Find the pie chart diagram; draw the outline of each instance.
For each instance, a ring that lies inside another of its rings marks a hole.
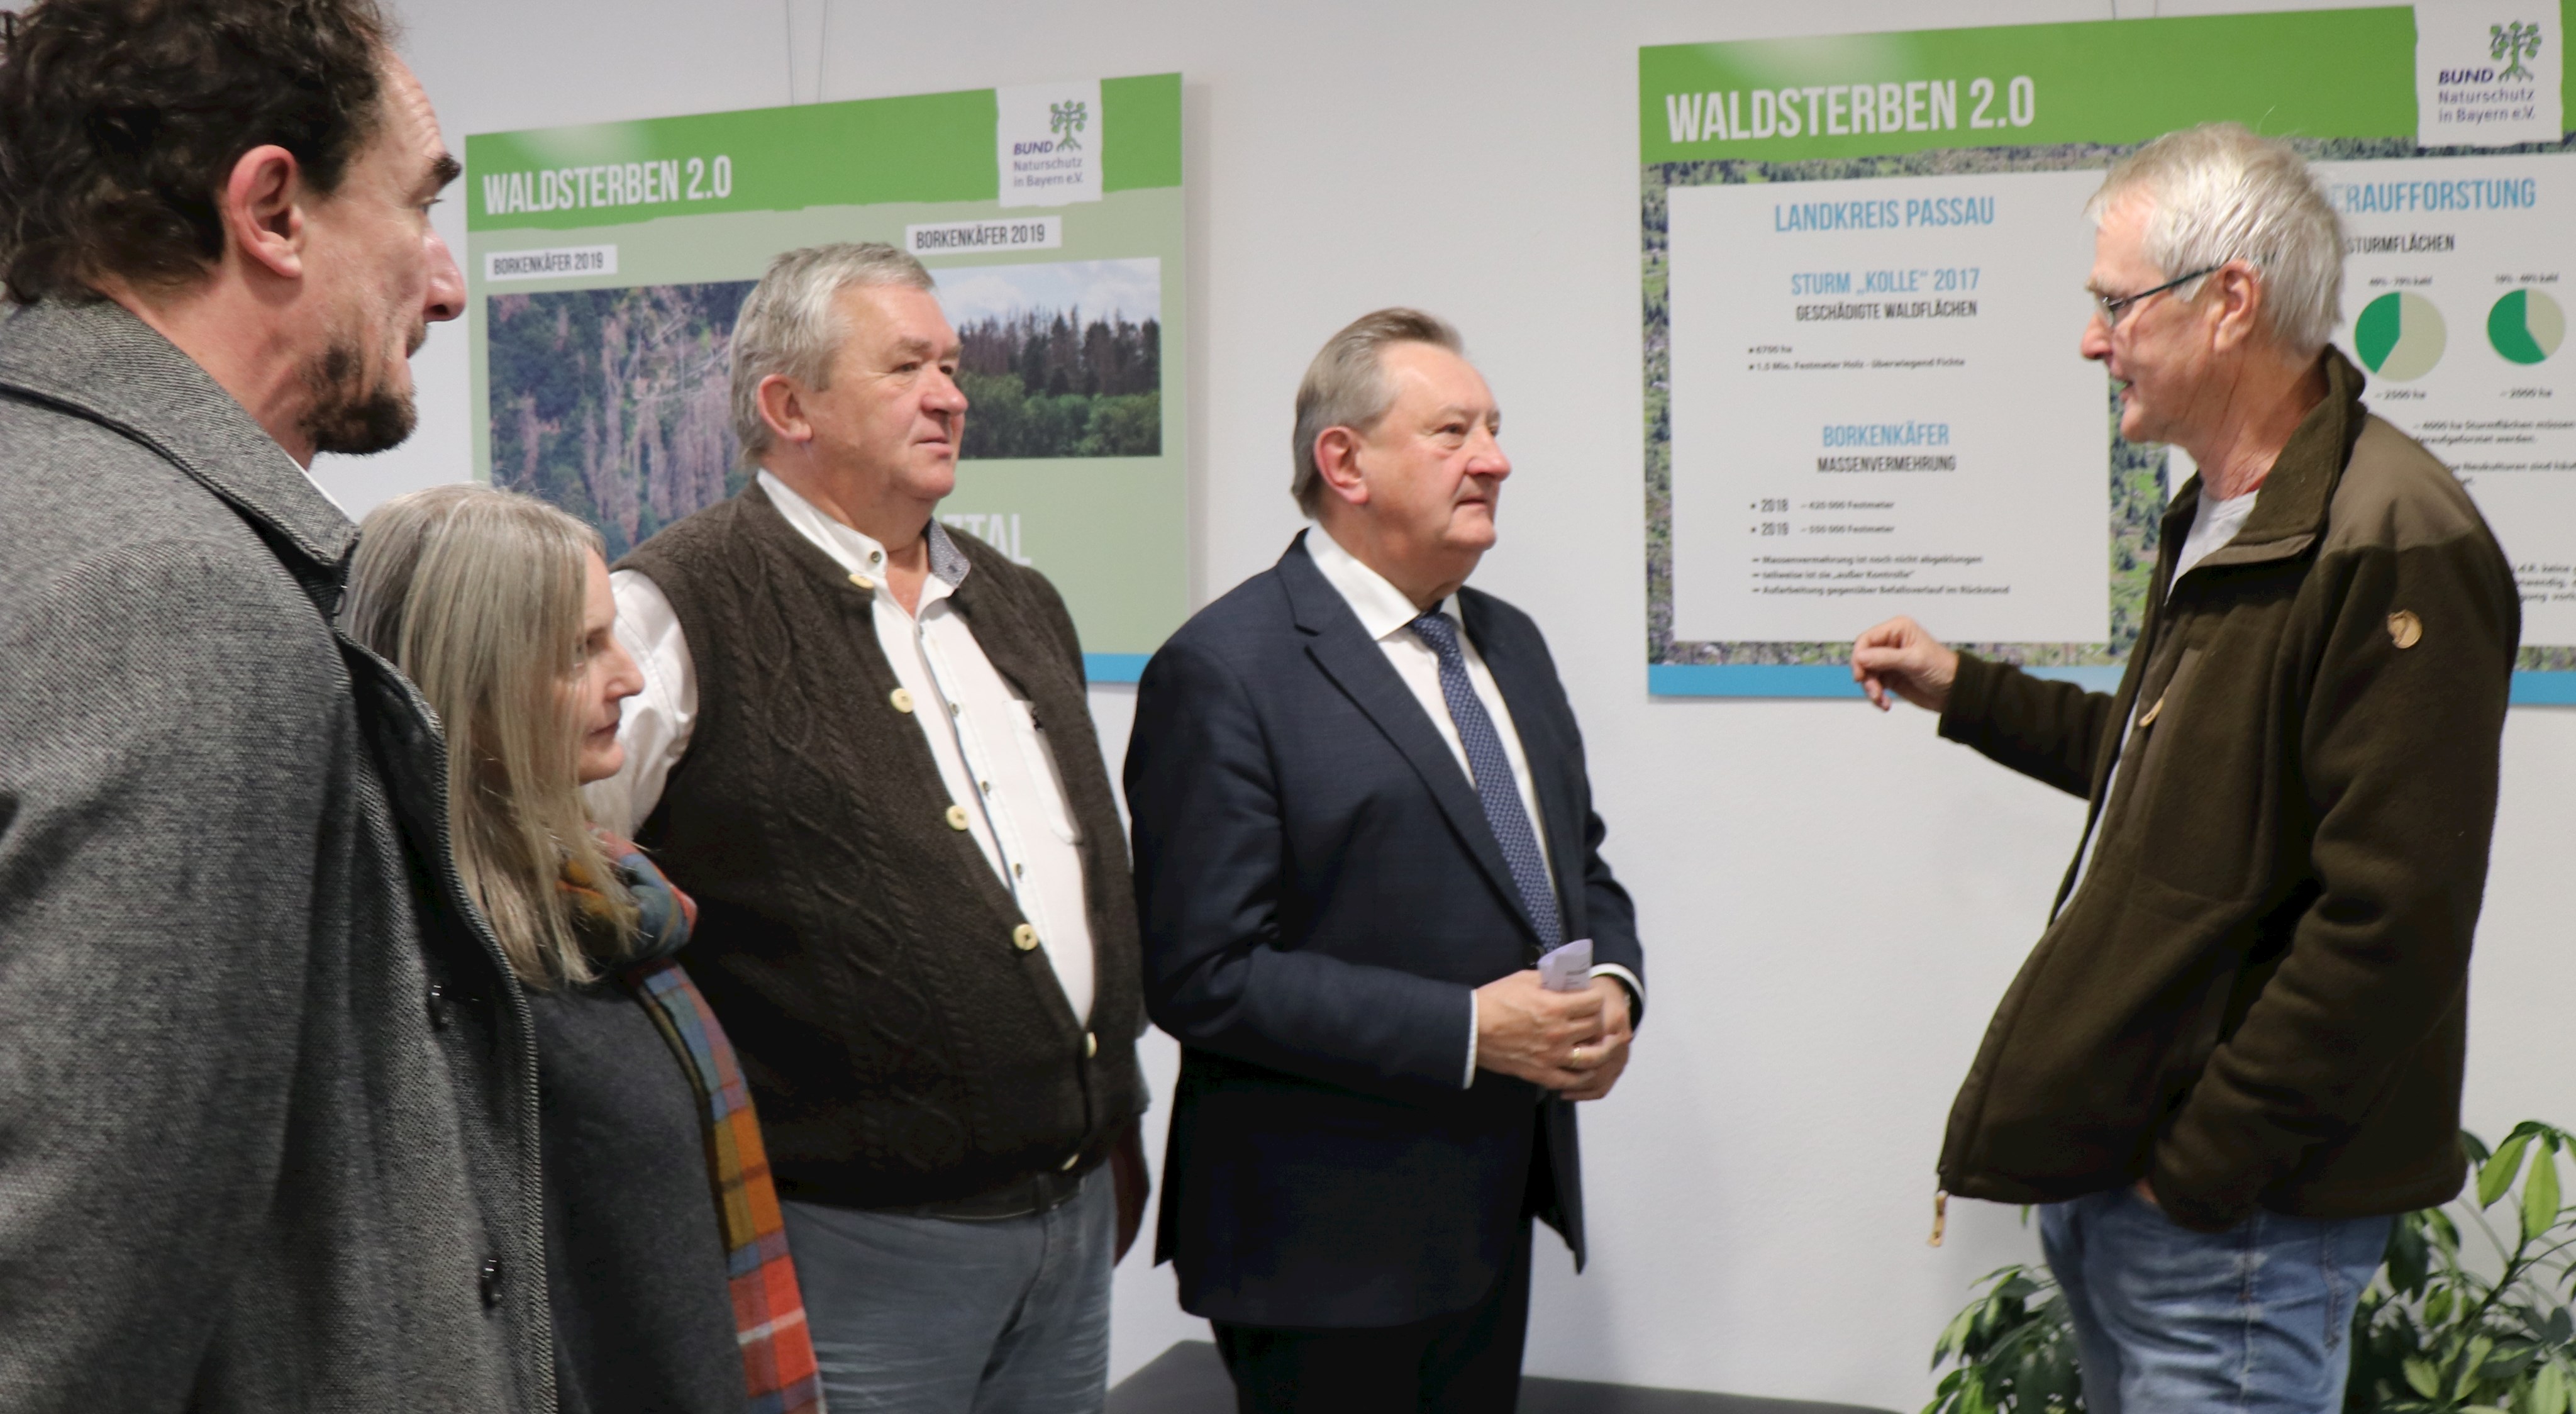
[[[2408,382],[2423,376],[2437,365],[2446,346],[2446,327],[2440,312],[2428,299],[2411,292],[2392,292],[2372,300],[2362,311],[2354,328],[2355,348],[2368,370],[2393,382]]]
[[[2487,325],[2488,340],[2500,355],[2515,364],[2530,365],[2542,362],[2559,349],[2566,329],[2563,309],[2543,291],[2522,289],[2511,291],[2498,300],[2490,312]]]

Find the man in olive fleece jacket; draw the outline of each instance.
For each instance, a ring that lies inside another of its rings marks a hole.
[[[2122,162],[2095,198],[2097,312],[2081,347],[2122,382],[2122,435],[2184,447],[2200,469],[2165,515],[2146,617],[2117,694],[2092,693],[1948,650],[1906,618],[1872,628],[1854,646],[1854,673],[1882,708],[1890,691],[1941,713],[1940,734],[2090,801],[2087,829],[2044,934],[2001,1004],[1954,1109],[1939,1167],[1946,1193],[2043,1205],[2043,1240],[2074,1317],[2089,1409],[2340,1409],[2353,1300],[2379,1262],[2392,1214],[2448,1200],[2465,1176],[2458,1134],[2468,961],[2496,800],[2498,746],[2519,630],[2519,595],[2505,559],[2461,484],[2422,447],[2363,409],[2363,375],[2327,344],[2340,292],[2341,230],[2324,194],[2293,151],[2228,124],[2169,135]]]

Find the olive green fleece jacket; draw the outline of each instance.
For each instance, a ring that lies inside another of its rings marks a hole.
[[[2173,583],[2173,564],[2200,502],[2195,481],[2163,517],[2154,593],[2119,691],[2102,695],[1963,654],[1940,733],[2089,801],[2090,865],[2070,866],[2049,925],[2000,1004],[1950,1117],[1939,1173],[1947,1192],[2007,1202],[2059,1201],[2148,1178],[2162,1206],[2185,1227],[2221,1231],[2260,1209],[2319,1219],[2389,1214],[2447,1201],[2465,1177],[2457,1123],[2466,1036],[2466,979],[2496,803],[2499,742],[2519,633],[2519,596],[2508,564],[2467,493],[2434,456],[2361,406],[2362,375],[2332,349],[2322,356],[2330,390],[2291,436],[2240,534]]]

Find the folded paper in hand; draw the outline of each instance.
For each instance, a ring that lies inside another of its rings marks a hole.
[[[1585,938],[1570,941],[1544,954],[1537,963],[1544,989],[1555,992],[1577,992],[1589,987],[1592,964],[1592,940]]]

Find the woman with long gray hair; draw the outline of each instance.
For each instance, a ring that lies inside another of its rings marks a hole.
[[[351,636],[391,661],[417,684],[446,731],[447,816],[458,866],[530,1003],[537,1039],[548,1275],[559,1404],[566,1414],[653,1409],[681,1414],[782,1414],[821,1407],[812,1349],[751,1102],[725,1034],[673,956],[687,940],[696,909],[634,846],[595,828],[579,789],[618,770],[620,704],[642,688],[639,670],[613,636],[614,604],[597,534],[569,515],[523,495],[453,484],[398,497],[366,517],[342,617]]]

